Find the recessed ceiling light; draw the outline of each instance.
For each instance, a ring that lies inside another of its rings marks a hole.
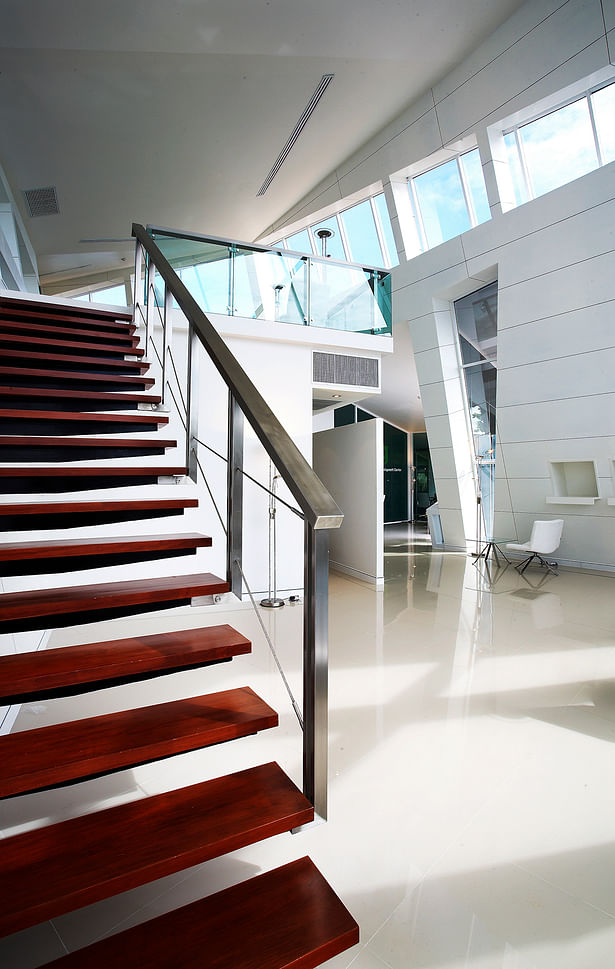
[[[333,396],[332,394],[332,399],[341,399],[342,394],[334,394]]]

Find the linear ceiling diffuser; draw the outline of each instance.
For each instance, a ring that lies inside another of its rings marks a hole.
[[[303,129],[320,101],[333,78],[334,74],[323,74],[320,81],[306,107],[302,113],[286,143],[257,193],[257,197],[263,196],[284,162],[300,135]]]

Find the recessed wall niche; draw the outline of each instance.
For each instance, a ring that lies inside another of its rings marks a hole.
[[[553,496],[546,497],[546,502],[552,504],[593,504],[599,497],[595,461],[555,461],[550,463],[550,471],[553,488]]]

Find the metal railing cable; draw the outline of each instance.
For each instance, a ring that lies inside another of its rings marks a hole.
[[[200,472],[218,518],[225,536],[228,537],[228,530],[215,499],[208,481],[195,448],[192,449],[198,468]]]

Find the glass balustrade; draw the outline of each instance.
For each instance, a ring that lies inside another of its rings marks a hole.
[[[390,275],[387,271],[276,249],[256,247],[149,227],[150,233],[195,300],[206,312],[254,319],[356,332],[391,334],[391,296]]]

